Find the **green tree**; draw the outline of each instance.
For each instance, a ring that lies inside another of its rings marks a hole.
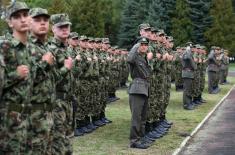
[[[210,11],[210,13],[213,18],[213,22],[212,26],[205,34],[208,40],[208,46],[215,45],[228,49],[229,49],[230,52],[234,52],[229,54],[231,54],[235,55],[235,41],[234,43],[235,37],[235,16],[233,12],[232,3],[232,1],[230,0],[213,0],[212,7],[212,8]]]
[[[174,17],[172,19],[172,29],[171,33],[174,38],[174,42],[176,46],[182,45],[186,43],[187,41],[191,40],[192,30],[192,25],[191,21],[189,17],[189,7],[187,3],[186,2],[185,4],[186,0],[177,0],[176,3],[176,9],[174,13]]]
[[[89,36],[99,37],[103,37],[104,35],[104,15],[102,10],[103,8],[102,3],[103,5],[102,1],[98,0],[80,0],[78,1],[73,1],[72,6],[70,6],[69,12],[73,25],[72,24],[73,31],[75,31],[79,33],[79,34],[83,34]]]
[[[164,1],[160,0],[152,0],[149,10],[148,21],[150,24],[152,26],[156,28],[162,29],[166,30],[167,26],[166,24],[166,20],[164,19],[168,18],[165,16],[167,16],[167,12],[165,8],[164,7]]]
[[[130,48],[133,42],[137,36],[138,34],[138,25],[143,22],[144,22],[142,18],[141,20],[139,17],[139,10],[140,6],[139,4],[139,0],[127,0],[126,5],[125,3],[124,9],[122,13],[122,16],[120,29],[118,37],[119,37],[118,45],[122,47],[129,48]]]
[[[166,33],[169,35],[171,35],[172,25],[172,18],[174,17],[176,8],[176,0],[163,0],[163,7],[164,7],[166,11],[166,15],[164,16],[165,18],[164,17],[166,28]]]
[[[190,16],[192,23],[193,26],[192,39],[193,42],[198,43],[204,44],[206,40],[204,34],[205,32],[211,24],[212,20],[209,14],[209,12],[211,5],[211,0],[187,0],[189,5],[190,5]]]

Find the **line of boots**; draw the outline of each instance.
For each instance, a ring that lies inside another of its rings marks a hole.
[[[103,112],[101,113],[97,116],[84,116],[86,117],[82,120],[76,120],[76,127],[74,131],[74,135],[75,137],[78,136],[82,136],[82,135],[90,133],[94,131],[98,128],[107,124],[111,123],[113,122],[105,117],[105,113]]]

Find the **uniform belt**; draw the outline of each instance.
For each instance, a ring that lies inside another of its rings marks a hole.
[[[47,111],[52,111],[53,109],[53,105],[51,104],[45,103],[35,104],[33,103],[29,105],[21,104],[14,103],[10,103],[6,106],[8,106],[8,110],[9,112],[11,111],[15,111],[21,113],[30,113],[34,112],[38,110]]]
[[[7,103],[7,106],[8,112],[13,111],[21,113],[26,109],[26,105],[25,104],[13,103]]]
[[[32,103],[32,107],[28,110],[30,110],[30,112],[34,112],[38,110],[46,111],[50,111],[49,112],[53,110],[53,104],[49,103]]]

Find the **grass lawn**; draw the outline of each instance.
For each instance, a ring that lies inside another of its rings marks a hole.
[[[174,124],[166,136],[156,141],[151,147],[146,150],[142,150],[132,149],[129,148],[129,140],[128,140],[130,124],[130,110],[128,100],[128,95],[126,90],[119,90],[116,95],[121,98],[120,100],[107,106],[107,117],[113,121],[113,123],[105,126],[98,129],[94,132],[90,134],[77,138],[73,138],[74,154],[85,155],[157,155],[168,155],[172,154],[175,149],[179,147],[184,138],[184,134],[190,134],[194,128],[198,125],[207,114],[222,98],[232,87],[235,83],[235,78],[229,77],[228,79],[231,83],[231,85],[225,85],[221,86],[221,92],[216,95],[211,95],[207,93],[207,86],[203,95],[203,96],[208,102],[202,105],[193,111],[189,111],[183,110],[182,105],[182,92],[176,92],[173,84],[172,87],[170,104],[167,110],[167,118],[175,123]],[[235,65],[232,67],[235,72]]]
[[[235,71],[235,63],[231,63],[229,67],[229,68],[231,71]]]

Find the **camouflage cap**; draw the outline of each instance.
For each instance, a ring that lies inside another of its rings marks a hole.
[[[103,38],[102,41],[104,44],[110,44],[110,42],[109,38]]]
[[[169,42],[173,42],[173,40],[174,40],[172,36],[167,36],[167,40],[169,40]]]
[[[211,46],[211,49],[215,49],[217,47],[215,46]]]
[[[158,32],[158,29],[157,29],[153,27],[151,27],[151,32],[154,32],[152,33],[157,32]]]
[[[72,24],[69,19],[69,16],[66,14],[55,14],[50,16],[52,17],[50,18],[53,25],[57,26],[60,27],[58,26],[68,25],[72,25]]]
[[[71,39],[75,38],[79,38],[79,36],[77,32],[71,32],[69,36],[69,38],[73,38]]]
[[[146,30],[150,30],[151,28],[149,24],[147,23],[143,23],[139,25],[139,30],[143,30],[142,29]]]
[[[118,48],[118,46],[113,46],[112,49],[117,50]]]
[[[78,40],[83,41],[87,41],[89,39],[84,35],[80,36],[80,39]]]
[[[30,8],[29,14],[30,16],[34,18],[34,17],[41,16],[45,16],[49,18],[50,18],[50,15],[49,15],[47,10],[42,8],[32,8],[31,10]]]
[[[95,42],[99,43],[102,42],[102,38],[95,38],[95,40],[94,38]]]
[[[165,33],[163,29],[159,29],[157,32],[157,35],[165,35]]]
[[[197,44],[193,46],[194,48],[201,49],[201,48],[200,44]]]
[[[8,19],[15,13],[22,10],[26,10],[29,11],[30,10],[26,3],[24,2],[17,2],[17,1],[13,4],[8,6],[7,9],[7,17]]]
[[[143,44],[148,44],[148,40],[146,38],[142,38],[137,42]]]
[[[201,49],[205,50],[206,48],[206,47],[202,45],[201,48]]]
[[[92,37],[88,37],[88,42],[94,42],[96,40]]]

